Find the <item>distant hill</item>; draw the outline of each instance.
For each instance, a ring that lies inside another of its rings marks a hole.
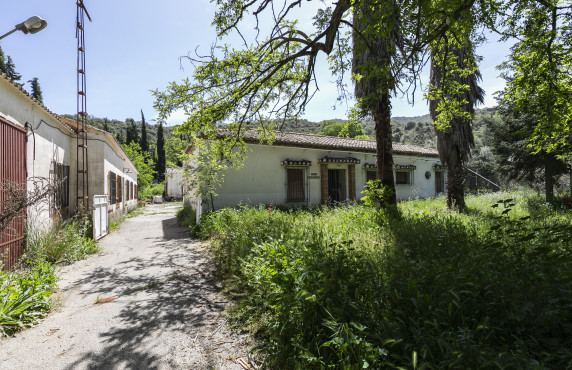
[[[422,146],[428,148],[436,148],[436,138],[432,122],[429,114],[421,116],[403,117],[392,117],[393,141],[399,143]],[[102,118],[90,116],[88,122],[92,126],[103,129],[105,120],[110,132],[121,142],[125,138],[126,130],[129,125],[124,121],[114,119]],[[319,134],[321,122],[314,122],[303,119],[296,121],[286,121],[279,130],[286,132],[295,132],[309,134]],[[483,144],[484,131],[483,118],[495,114],[496,108],[484,108],[477,110],[473,126],[473,130],[478,150]],[[374,121],[371,119],[367,119],[361,122],[364,128],[365,134],[369,136],[372,141],[375,137]],[[147,124],[148,139],[151,146],[155,146],[158,124]],[[165,137],[170,137],[174,128],[172,125],[164,127]],[[141,121],[136,121],[139,136],[141,132]],[[64,116],[73,119],[74,115],[65,114]],[[333,119],[333,121],[347,121],[342,119]]]

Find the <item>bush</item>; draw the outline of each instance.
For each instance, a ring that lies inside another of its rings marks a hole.
[[[97,253],[99,248],[94,240],[89,236],[92,232],[92,227],[91,223],[85,220],[78,220],[74,219],[60,224],[45,233],[28,231],[28,243],[24,258],[33,264],[45,262],[54,263],[64,263],[69,264],[79,260],[83,259],[90,254]]]
[[[185,202],[182,208],[178,210],[176,215],[180,222],[182,226],[186,227],[190,227],[192,228],[195,226],[196,222],[196,213],[188,202]]]
[[[164,185],[165,184],[161,183],[156,185],[142,189],[139,191],[138,198],[139,199],[143,201],[147,201],[151,199],[153,196],[158,195],[163,195],[164,193]]]
[[[8,336],[21,329],[32,325],[42,318],[45,317],[51,308],[51,303],[50,296],[55,286],[56,281],[55,268],[51,265],[47,263],[39,263],[30,268],[12,272],[0,271],[0,336]]]
[[[572,323],[568,319],[572,305],[572,234],[572,212],[553,208],[540,216],[527,211],[530,193],[500,194],[467,197],[468,210],[461,214],[448,211],[443,198],[400,203],[400,214],[381,212],[363,205],[316,209],[312,212],[274,210],[265,207],[226,209],[205,216],[201,231],[203,237],[211,239],[218,271],[225,276],[234,276],[242,293],[234,314],[242,324],[259,335],[267,354],[268,368],[376,368],[385,367],[454,368],[566,368],[572,365]]]

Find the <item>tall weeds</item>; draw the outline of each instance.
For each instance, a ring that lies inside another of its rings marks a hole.
[[[406,367],[429,368],[564,368],[572,365],[572,287],[572,210],[555,209],[534,213],[528,207],[534,195],[518,193],[467,198],[468,211],[462,214],[447,212],[443,199],[401,203],[399,216],[360,205],[304,211],[279,211],[263,207],[257,208],[226,209],[205,216],[201,231],[203,237],[211,239],[219,273],[233,277],[243,292],[235,311],[237,320],[260,336],[267,355],[267,368],[353,368]]]

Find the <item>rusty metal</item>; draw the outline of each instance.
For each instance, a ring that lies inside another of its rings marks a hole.
[[[0,182],[4,184],[11,182],[26,189],[27,181],[27,155],[26,144],[27,136],[24,128],[11,123],[5,120],[0,117]],[[3,263],[5,269],[9,269],[13,268],[23,253],[24,247],[24,235],[26,219],[26,209],[23,209],[18,217],[10,223],[7,227],[0,231],[0,258]],[[5,200],[6,194],[0,190],[0,213],[4,211]]]
[[[76,20],[77,58],[77,113],[76,118],[77,126],[76,131],[77,145],[76,154],[77,162],[76,171],[77,208],[79,212],[86,213],[89,211],[89,197],[88,142],[87,121],[88,117],[86,103],[87,99],[86,92],[87,91],[86,84],[85,45],[84,28],[85,28],[84,15],[91,21],[91,19],[84,5],[82,0],[76,1],[77,9]]]

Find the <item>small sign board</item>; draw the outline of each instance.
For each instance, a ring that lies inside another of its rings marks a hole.
[[[307,176],[307,179],[320,179],[320,176],[316,174],[317,175],[312,174],[312,175]]]

